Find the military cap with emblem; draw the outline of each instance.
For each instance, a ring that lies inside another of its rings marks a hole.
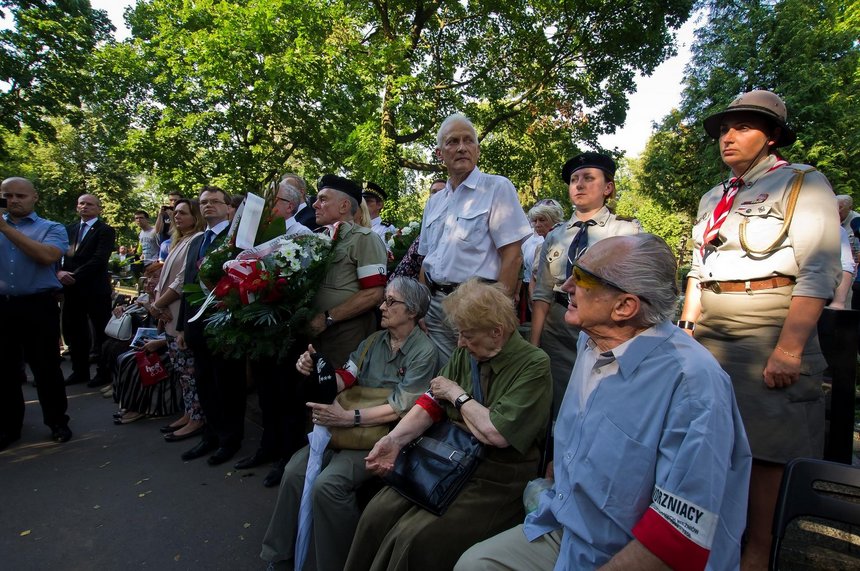
[[[612,158],[606,155],[594,152],[584,152],[568,160],[561,168],[561,179],[565,184],[569,184],[571,175],[576,171],[585,168],[597,168],[614,178],[616,167],[615,163]]]
[[[363,184],[363,188],[362,193],[365,198],[375,198],[383,201],[387,199],[387,193],[378,185],[374,183],[366,180]]]
[[[317,186],[320,191],[324,188],[329,188],[340,191],[353,198],[360,203],[362,199],[361,187],[355,182],[349,179],[332,174],[325,174],[318,181]]]

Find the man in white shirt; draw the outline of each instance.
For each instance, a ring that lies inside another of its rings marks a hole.
[[[476,167],[480,152],[477,134],[470,120],[462,114],[453,114],[443,121],[437,136],[437,156],[447,167],[449,178],[445,189],[431,196],[424,210],[418,254],[425,256],[420,278],[432,291],[430,310],[425,319],[428,333],[446,361],[457,344],[457,334],[446,324],[441,306],[441,301],[461,283],[474,276],[502,283],[512,298],[518,288],[522,260],[521,241],[531,233],[531,227],[519,201],[514,185],[505,177],[483,173]]]
[[[388,238],[397,231],[396,227],[381,218],[380,213],[387,198],[387,193],[378,185],[369,181],[363,183],[362,195],[367,205],[371,220],[371,228],[373,232],[380,236],[384,243],[387,243]]]

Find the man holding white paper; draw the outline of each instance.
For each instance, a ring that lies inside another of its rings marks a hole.
[[[212,467],[226,462],[239,450],[243,438],[244,428],[246,382],[244,361],[229,359],[213,353],[209,348],[204,334],[205,318],[191,320],[195,312],[188,306],[187,297],[184,293],[177,320],[177,342],[181,348],[184,343],[193,352],[199,400],[207,421],[202,440],[195,446],[181,455],[186,462],[214,452],[207,460]],[[199,269],[206,255],[222,243],[228,234],[229,223],[227,217],[230,196],[219,187],[207,186],[202,189],[199,198],[200,209],[207,225],[203,234],[193,239],[189,246],[184,275],[186,285],[197,283]]]

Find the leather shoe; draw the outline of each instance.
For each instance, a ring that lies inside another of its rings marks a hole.
[[[102,387],[108,384],[109,380],[104,378],[98,374],[87,383],[87,387],[92,388],[97,388]]]
[[[201,435],[205,427],[202,426],[197,429],[191,432],[185,434],[177,435],[176,433],[172,432],[164,434],[164,440],[167,442],[177,442],[196,436]]]
[[[263,485],[268,488],[278,486],[282,479],[287,461],[284,458],[275,462],[269,472],[265,477],[263,481]]]
[[[260,448],[258,448],[253,455],[244,458],[238,461],[234,466],[235,469],[249,469],[271,462],[275,457],[270,453]]]
[[[207,463],[211,466],[219,465],[230,460],[238,450],[237,448],[227,447],[218,447],[214,454],[207,459]]]
[[[188,461],[196,459],[206,455],[212,451],[217,449],[218,447],[216,442],[203,439],[195,446],[181,455],[181,459],[184,461]]]
[[[67,425],[56,425],[52,427],[52,432],[51,437],[55,442],[62,443],[66,442],[70,440],[72,436],[72,432]]]
[[[159,429],[162,434],[169,434],[174,432],[185,426],[185,424],[181,424],[183,425],[174,426],[168,425],[164,426]]]
[[[68,386],[81,383],[90,383],[90,378],[81,376],[73,372],[70,376],[65,379],[65,385]]]
[[[3,433],[0,433],[0,452],[16,441],[20,439],[20,434],[16,435],[12,435]]]

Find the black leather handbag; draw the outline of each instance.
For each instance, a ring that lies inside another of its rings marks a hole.
[[[384,477],[385,481],[403,496],[435,515],[442,516],[474,473],[483,454],[484,445],[468,432],[447,419],[434,424],[421,436],[413,441],[402,450],[393,470]]]
[[[406,498],[437,516],[444,514],[448,508],[474,473],[484,453],[484,445],[473,435],[449,420],[445,419],[434,424],[401,451],[391,472],[384,477],[385,482]],[[472,360],[473,399],[482,402],[480,379],[476,361]]]

